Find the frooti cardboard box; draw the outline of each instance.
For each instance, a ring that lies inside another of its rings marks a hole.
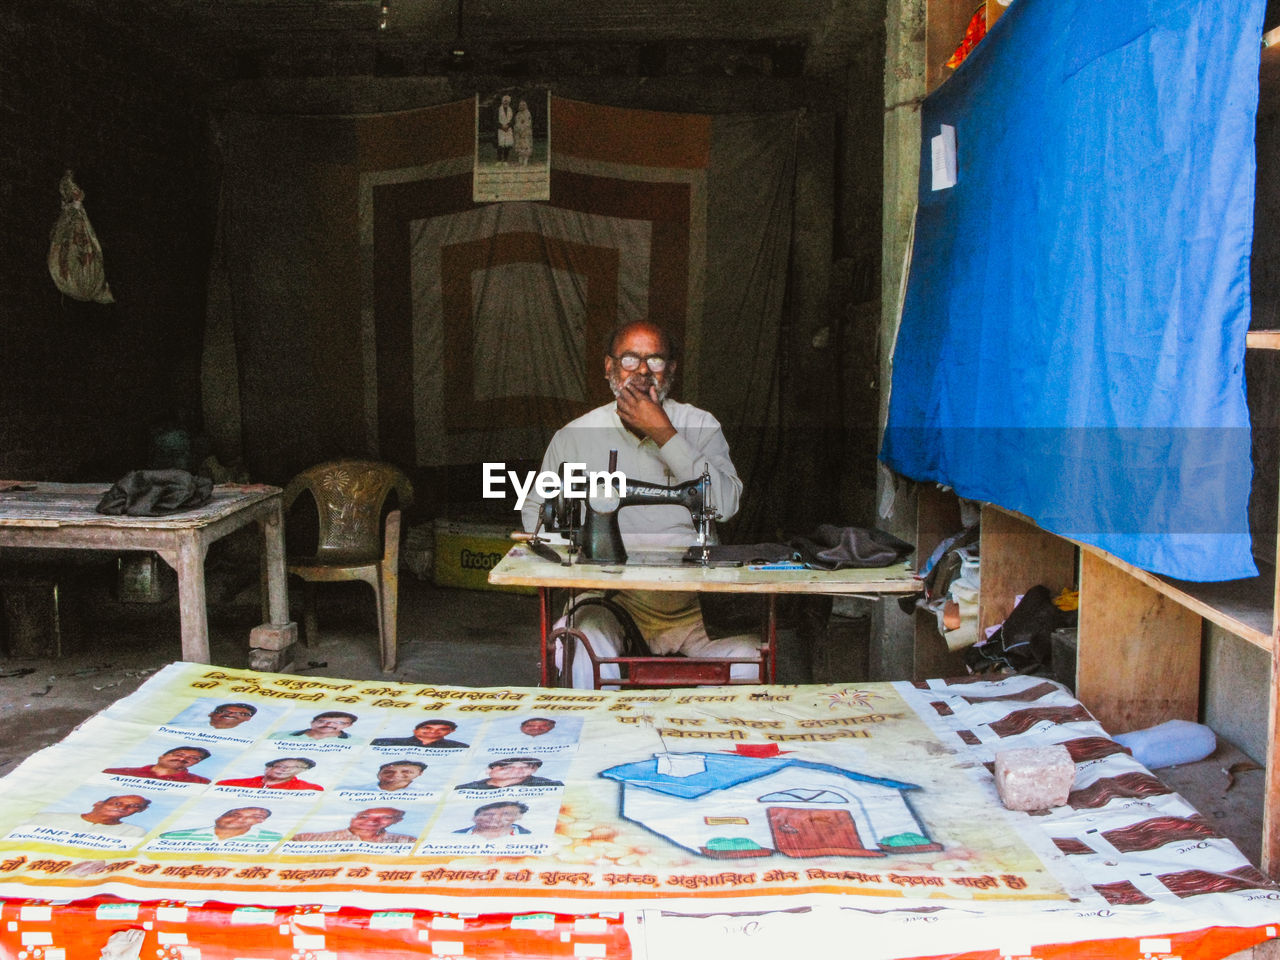
[[[436,585],[486,590],[496,590],[529,594],[536,593],[536,587],[495,586],[488,583],[488,575],[514,543],[509,537],[513,528],[496,524],[437,518],[434,525],[434,540],[433,580]]]

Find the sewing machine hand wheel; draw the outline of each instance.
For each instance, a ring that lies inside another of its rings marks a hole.
[[[560,492],[554,497],[543,502],[541,510],[542,527],[548,533],[555,532],[562,533],[570,543],[570,553],[575,552],[579,545],[579,533],[582,523],[581,508],[578,503],[570,501],[564,494],[565,487],[566,465],[562,462],[559,469],[561,479]]]

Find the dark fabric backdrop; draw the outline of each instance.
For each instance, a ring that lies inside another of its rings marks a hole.
[[[552,98],[551,201],[477,205],[471,201],[474,107],[472,100],[400,113],[341,117],[227,115],[218,130],[223,153],[223,191],[205,356],[206,425],[216,445],[243,458],[254,476],[277,483],[316,461],[342,455],[376,456],[398,464],[418,481],[423,509],[439,513],[479,499],[482,461],[535,462],[553,431],[572,416],[608,399],[601,361],[611,328],[630,319],[651,318],[668,326],[682,342],[684,354],[675,396],[711,410],[725,425],[738,468],[757,495],[746,498],[739,531],[756,524],[778,439],[777,368],[790,236],[797,114],[710,117],[631,110]]]

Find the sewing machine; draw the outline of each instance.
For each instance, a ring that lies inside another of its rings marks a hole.
[[[569,540],[579,562],[599,564],[623,564],[627,562],[627,554],[619,528],[618,515],[621,509],[650,505],[679,505],[689,510],[697,533],[696,547],[702,547],[702,563],[709,563],[706,549],[717,542],[714,521],[720,517],[714,506],[709,471],[706,467],[698,479],[669,486],[641,481],[627,481],[625,496],[594,497],[581,500],[568,500],[563,492],[543,503],[541,525],[547,532],[560,532]],[[611,451],[609,471],[616,471],[616,451]]]

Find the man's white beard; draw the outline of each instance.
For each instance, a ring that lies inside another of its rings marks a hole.
[[[625,386],[633,380],[637,380],[647,393],[650,386],[656,386],[657,401],[660,405],[670,393],[671,383],[668,379],[658,385],[651,375],[642,375],[635,372],[622,377],[615,371],[607,379],[614,396],[618,397]]]

